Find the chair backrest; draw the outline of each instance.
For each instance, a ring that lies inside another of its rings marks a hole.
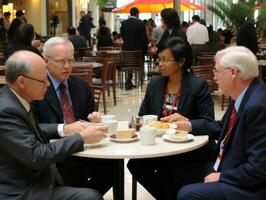
[[[94,102],[96,111],[100,110],[99,109],[100,100],[102,93],[103,89],[102,91],[102,86],[92,85],[91,87],[94,97]]]
[[[0,65],[4,65],[5,63],[4,53],[2,52],[0,52]]]
[[[82,58],[83,63],[84,62],[98,62],[102,63],[103,62],[103,58],[101,57],[86,57],[88,56]]]
[[[218,84],[214,81],[213,77],[214,77],[213,71],[214,67],[213,65],[201,65],[197,66],[193,66],[191,69],[192,73],[207,81],[208,84],[212,92],[216,90],[218,90]]]
[[[214,57],[211,55],[207,56],[197,56],[197,65],[214,65]]]
[[[81,57],[85,56],[90,55],[90,54],[92,51],[93,50],[92,47],[87,47],[83,48],[79,48],[78,51],[79,57],[83,58]]]
[[[92,67],[76,67],[78,66],[72,68],[72,75],[78,76],[83,79],[86,80],[89,85],[92,85],[93,69]]]
[[[100,51],[104,51],[113,50],[113,46],[108,46],[106,47],[98,47],[99,52]]]
[[[107,61],[106,66],[107,64],[107,68],[106,81],[112,80],[110,81],[115,82],[116,82],[116,63],[113,61]]]
[[[122,50],[122,66],[125,67],[139,67],[143,66],[143,58],[142,51],[140,50],[132,51],[128,51]]]

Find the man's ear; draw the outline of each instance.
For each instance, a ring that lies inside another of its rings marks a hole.
[[[17,84],[20,88],[24,88],[25,86],[25,78],[24,80],[23,76],[19,75],[21,76],[18,76],[17,81],[16,79]]]

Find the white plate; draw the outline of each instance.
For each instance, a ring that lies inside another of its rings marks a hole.
[[[138,140],[139,140],[139,136],[137,134],[132,137],[133,138],[125,139],[119,139],[115,137],[115,134],[114,134],[110,136],[110,140],[114,142],[118,142],[123,143],[132,142]]]
[[[190,141],[194,139],[194,136],[191,134],[187,134],[187,136],[183,139],[178,139],[172,138],[169,134],[165,134],[161,137],[165,140],[171,142],[185,142]]]
[[[84,144],[84,147],[98,147],[106,145],[109,143],[109,139],[107,138],[103,138],[100,142],[91,144]]]

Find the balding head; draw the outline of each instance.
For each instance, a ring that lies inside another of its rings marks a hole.
[[[9,57],[6,63],[6,69],[5,71],[6,81],[12,89],[14,89],[18,94],[29,102],[33,100],[37,100],[42,99],[45,92],[49,83],[47,79],[46,70],[46,64],[42,58],[38,55],[32,52],[28,51],[18,51]]]

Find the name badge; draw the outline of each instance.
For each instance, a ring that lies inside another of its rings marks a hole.
[[[165,107],[170,110],[174,110],[177,111],[177,107],[175,106],[170,105],[166,105]]]

